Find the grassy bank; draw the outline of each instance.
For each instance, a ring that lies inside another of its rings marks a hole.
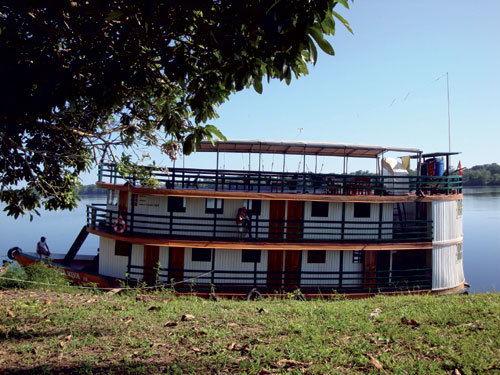
[[[241,373],[329,373],[452,374],[499,373],[500,367],[500,294],[440,297],[428,296],[379,297],[361,300],[316,301],[304,302],[289,300],[238,301],[222,300],[216,302],[190,297],[175,297],[167,293],[111,295],[95,292],[0,289],[0,372],[17,374],[34,373]]]

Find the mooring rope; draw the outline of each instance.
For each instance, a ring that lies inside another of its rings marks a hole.
[[[76,285],[68,285],[63,287],[77,288],[80,289],[88,289],[97,290],[95,289],[104,290],[113,290],[117,289],[122,290],[141,290],[145,289],[168,288],[173,287],[180,284],[190,283],[200,278],[211,274],[215,270],[211,270],[206,272],[185,280],[167,284],[162,283],[162,284],[154,286],[148,286],[136,288],[130,287],[93,287],[84,286]],[[60,287],[61,285],[56,284],[52,283],[46,283],[29,280],[16,279],[0,276],[0,279],[5,280],[26,283],[39,285],[50,286],[56,286]]]

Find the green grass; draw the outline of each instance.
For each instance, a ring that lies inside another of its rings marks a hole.
[[[51,267],[43,263],[34,263],[26,267],[21,267],[16,263],[7,264],[5,271],[1,273],[2,279],[0,279],[0,289],[21,288],[21,289],[28,288],[46,288],[49,284],[53,289],[62,290],[68,290],[70,283],[63,272],[57,268]],[[22,280],[20,281],[13,281],[15,280]]]
[[[215,302],[194,297],[175,297],[163,291],[137,296],[135,291],[121,295],[109,295],[98,292],[64,291],[51,291],[40,289],[11,289],[0,291],[0,371],[15,374],[64,373],[97,374],[120,373],[179,373],[273,373],[312,374],[335,373],[448,374],[457,372],[461,374],[494,373],[500,371],[500,294],[437,297],[428,295],[418,296],[377,297],[364,300],[308,301],[266,299],[254,302],[227,300]],[[377,308],[382,310],[376,318],[370,320],[370,314]],[[194,320],[181,321],[182,314],[194,315]],[[376,368],[376,360],[384,370]]]

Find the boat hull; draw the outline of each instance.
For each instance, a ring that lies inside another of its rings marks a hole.
[[[32,255],[21,253],[14,253],[13,257],[21,266],[25,267],[37,263],[44,263],[50,266],[61,270],[69,280],[80,285],[92,285],[102,289],[118,287],[119,279],[109,277],[80,270],[74,268],[61,265]],[[444,291],[420,290],[394,291],[382,293],[359,292],[347,293],[316,293],[312,291],[306,290],[301,291],[297,297],[305,299],[326,298],[362,298],[371,297],[378,294],[390,295],[403,294],[449,294],[462,293],[467,290],[467,285],[463,283],[456,287]],[[179,295],[196,295],[203,298],[209,298],[215,295],[224,298],[234,298],[249,299],[252,295],[253,290],[258,291],[249,286],[246,288],[240,286],[240,291],[223,291],[215,292],[193,291],[187,292],[179,291],[173,293]],[[258,297],[290,298],[290,293],[283,292],[279,293],[262,290],[262,294],[257,291]],[[246,289],[251,290],[248,294]]]
[[[55,268],[59,269],[65,274],[66,278],[79,285],[92,285],[98,288],[112,288],[118,285],[118,280],[116,279],[78,269],[53,262],[46,259],[41,259],[38,257],[16,251],[13,255],[14,259],[23,267],[29,266],[36,263],[43,263]]]

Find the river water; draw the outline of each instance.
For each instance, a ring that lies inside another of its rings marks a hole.
[[[464,204],[463,208],[464,222],[464,266],[467,283],[471,284],[471,292],[479,292],[496,291],[500,286],[500,187],[464,188]],[[34,252],[40,237],[45,236],[50,249],[52,253],[65,253],[86,222],[86,205],[93,203],[105,203],[105,196],[84,196],[75,211],[64,211],[54,212],[41,210],[41,217],[36,217],[30,222],[29,217],[21,217],[16,220],[0,212],[0,232],[2,241],[0,247],[0,259],[7,259],[6,254],[9,248],[17,246],[28,252]],[[95,255],[98,247],[98,237],[90,234],[78,254]]]

